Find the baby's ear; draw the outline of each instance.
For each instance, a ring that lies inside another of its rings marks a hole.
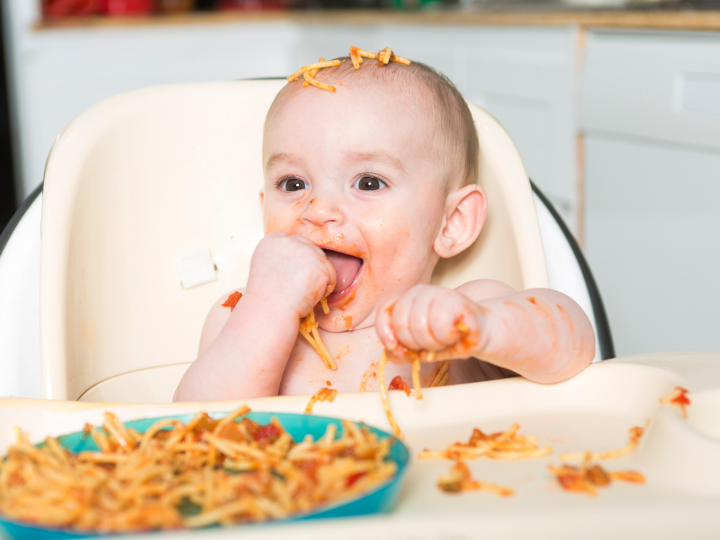
[[[442,225],[433,245],[435,251],[441,258],[448,258],[458,254],[470,246],[477,238],[484,224],[487,208],[487,196],[483,189],[475,184],[470,184],[450,193],[447,197]]]

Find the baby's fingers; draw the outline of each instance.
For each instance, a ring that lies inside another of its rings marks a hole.
[[[323,250],[317,246],[310,240],[302,236],[296,236],[297,240],[302,243],[313,249],[322,268],[322,277],[324,288],[319,292],[320,296],[315,299],[315,304],[333,292],[336,284],[336,272],[334,266],[331,264]]]
[[[431,331],[443,345],[442,350],[447,351],[452,351],[456,358],[467,357],[475,351],[480,341],[479,313],[476,305],[462,295],[454,292],[454,298],[443,301],[442,310],[436,309],[433,304],[433,311],[439,315],[432,317],[430,323]]]
[[[382,344],[386,350],[391,351],[395,350],[397,348],[398,342],[395,332],[392,326],[392,314],[397,298],[392,298],[381,304],[377,312],[375,325],[378,336]]]
[[[398,299],[392,309],[392,319],[391,323],[399,344],[407,349],[415,351],[423,349],[422,348],[413,328],[411,320],[416,312],[417,308],[417,301],[419,293],[419,287],[414,287]]]
[[[436,351],[445,348],[449,343],[441,341],[436,337],[435,332],[443,326],[435,324],[435,330],[431,326],[431,322],[443,317],[445,310],[445,298],[452,292],[437,287],[423,286],[414,289],[415,293],[414,298],[408,318],[409,333],[412,339],[414,350]],[[401,343],[405,344],[403,337],[399,335]],[[447,335],[447,328],[443,332]]]
[[[336,271],[333,265],[329,261],[325,255],[325,253],[321,251],[322,255],[321,257],[328,280],[324,294],[323,293],[322,298],[325,298],[334,291],[336,284]]]

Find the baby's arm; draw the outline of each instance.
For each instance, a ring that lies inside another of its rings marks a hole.
[[[215,304],[208,315],[202,334],[199,354],[182,379],[174,396],[175,401],[212,401],[259,397],[276,395],[290,354],[297,338],[299,322],[335,286],[335,272],[322,250],[303,237],[274,233],[264,238],[258,245],[252,258],[247,288],[233,310],[221,306],[222,300]]]
[[[435,360],[475,357],[503,368],[509,369],[533,381],[548,383],[564,380],[582,371],[593,360],[595,348],[594,332],[587,316],[575,302],[564,294],[548,289],[534,289],[518,292],[508,285],[492,280],[478,280],[464,285],[455,290],[431,286],[416,286],[404,295],[385,304],[379,311],[376,326],[381,340],[389,350],[400,350],[399,345],[415,350],[440,351]],[[458,330],[458,322],[464,322],[470,331],[465,335]]]

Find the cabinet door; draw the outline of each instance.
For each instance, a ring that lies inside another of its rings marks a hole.
[[[577,127],[575,102],[576,50],[577,36],[574,28],[477,28],[468,39],[462,83],[468,97],[484,107],[500,121],[513,139],[524,161],[528,174],[550,199],[571,229],[576,230],[576,171],[575,146]]]
[[[720,282],[717,277],[720,266],[720,152],[716,151],[606,134],[591,134],[586,139],[587,163],[587,214],[586,247],[589,260],[602,292],[612,329],[617,354],[622,355],[656,351],[690,350],[720,350]]]
[[[720,80],[720,36],[705,35],[597,34],[589,39],[583,103],[583,122],[586,133],[586,252],[606,304],[618,355],[675,350],[720,350],[720,282],[717,277],[720,264],[720,213],[717,207],[720,196],[720,116],[711,109],[720,102],[720,85],[714,87],[714,80]]]

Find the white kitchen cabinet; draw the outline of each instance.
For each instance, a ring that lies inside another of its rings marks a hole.
[[[575,224],[575,136],[576,128],[574,91],[576,31],[570,27],[550,28],[426,25],[387,25],[311,24],[286,21],[233,23],[33,30],[33,26],[39,19],[38,2],[25,0],[3,0],[5,18],[15,139],[19,194],[22,198],[41,181],[45,159],[57,133],[75,116],[95,103],[117,94],[150,85],[288,75],[300,66],[323,56],[327,58],[345,55],[352,44],[374,51],[389,45],[401,54],[428,63],[448,75],[469,98],[488,108],[506,127],[519,149],[530,175],[556,205],[572,228]]]
[[[720,34],[699,35],[597,32],[588,38],[581,123],[586,133],[586,252],[605,301],[618,355],[674,350],[720,350],[720,282],[716,277],[720,261],[720,213],[717,209],[720,193]]]

